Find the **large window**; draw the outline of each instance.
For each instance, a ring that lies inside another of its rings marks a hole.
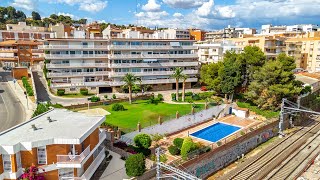
[[[72,168],[63,168],[58,170],[59,175],[59,179],[62,179],[64,177],[74,177],[74,169]]]
[[[37,150],[38,160],[38,164],[47,164],[47,163],[46,147],[45,146],[41,146],[43,147],[38,147]]]
[[[4,173],[5,172],[12,172],[12,168],[11,157],[12,156],[3,154],[2,156],[3,162]]]

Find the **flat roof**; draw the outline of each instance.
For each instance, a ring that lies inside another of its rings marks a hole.
[[[306,84],[312,85],[313,84],[319,82],[319,80],[315,78],[313,78],[300,74],[295,74],[296,80],[298,80]]]
[[[71,144],[73,140],[78,140],[81,142],[105,120],[105,116],[90,116],[83,113],[74,112],[64,109],[53,109],[28,121],[20,124],[5,131],[0,133],[0,151],[2,146],[13,146],[24,142],[29,143],[29,142],[37,144],[40,142],[50,142],[48,141],[54,142],[55,139],[62,140],[67,140],[71,142]],[[47,117],[49,117],[54,121],[52,122],[48,121]],[[32,125],[36,126],[37,130],[33,130]]]

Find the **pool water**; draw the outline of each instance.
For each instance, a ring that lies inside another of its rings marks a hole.
[[[217,123],[215,124],[214,124],[205,128],[191,134],[191,136],[192,136],[206,140],[212,142],[216,142],[232,134],[242,128],[239,127],[230,125],[222,123]]]

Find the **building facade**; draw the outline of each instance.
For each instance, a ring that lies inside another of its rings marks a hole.
[[[44,178],[48,180],[67,179],[90,179],[95,171],[101,163],[105,157],[105,150],[103,142],[106,137],[105,132],[99,129],[100,124],[105,120],[105,116],[87,116],[81,113],[77,113],[62,109],[53,109],[28,121],[18,125],[10,129],[0,133],[0,179],[18,179],[22,174],[24,169],[33,165],[45,170]]]
[[[201,41],[205,41],[205,37],[206,31],[203,31],[199,29],[190,29],[190,37],[192,40]]]
[[[32,40],[8,40],[10,41],[6,41],[0,42],[0,66],[7,67],[27,67],[39,64],[39,62],[43,61],[44,59],[43,54],[43,50],[38,49],[38,46],[43,44],[40,42]]]
[[[132,37],[145,37],[136,39],[132,38],[94,39],[49,39],[41,48],[46,51],[45,57],[48,62],[46,66],[48,70],[47,76],[51,81],[51,87],[54,92],[60,89],[64,89],[66,93],[70,92],[74,93],[80,91],[81,88],[87,88],[90,93],[121,92],[121,86],[124,84],[122,80],[125,74],[129,73],[133,74],[141,79],[141,85],[150,85],[153,90],[169,90],[175,88],[175,81],[171,76],[176,67],[181,67],[184,73],[190,77],[186,81],[186,87],[189,88],[198,81],[197,77],[198,71],[198,57],[195,52],[196,48],[193,44],[194,40],[176,39],[154,39],[152,35],[144,33],[142,34],[136,31],[128,31]],[[124,34],[125,38],[129,34]]]

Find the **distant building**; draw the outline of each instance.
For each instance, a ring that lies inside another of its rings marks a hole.
[[[225,28],[222,30],[210,32],[207,32],[205,35],[205,40],[208,41],[213,41],[218,39],[231,38],[236,38],[243,37],[243,35],[252,35],[256,34],[256,29],[248,28],[239,28],[231,27],[229,24],[229,26]]]
[[[261,34],[266,35],[274,35],[292,33],[290,34],[302,35],[308,32],[313,32],[318,30],[319,26],[317,25],[308,24],[292,25],[288,26],[284,25],[280,26],[274,26],[270,24],[266,25],[262,25],[261,28]]]
[[[13,67],[27,67],[39,64],[39,62],[44,60],[43,54],[43,50],[38,49],[38,46],[43,44],[40,42],[33,40],[8,40],[10,41],[6,41],[0,42],[0,66]]]
[[[99,129],[100,124],[105,121],[105,116],[90,116],[62,109],[54,109],[32,119],[0,133],[0,179],[17,179],[23,174],[23,170],[33,165],[38,166],[45,170],[45,180],[70,179],[90,179],[105,157],[105,149],[103,143],[106,137],[105,131]]]
[[[190,29],[190,35],[192,40],[200,41],[204,41],[205,39],[205,37],[206,31],[204,31],[197,29]]]
[[[29,26],[25,23],[27,22],[18,22],[18,24],[6,24],[7,31],[17,31],[34,32],[47,32],[48,30],[48,29],[44,27],[33,26]]]
[[[304,86],[311,86],[312,92],[316,92],[320,90],[320,74],[318,73],[310,73],[302,72],[304,73],[299,73],[295,74],[295,76],[296,80],[300,81],[304,83]]]

